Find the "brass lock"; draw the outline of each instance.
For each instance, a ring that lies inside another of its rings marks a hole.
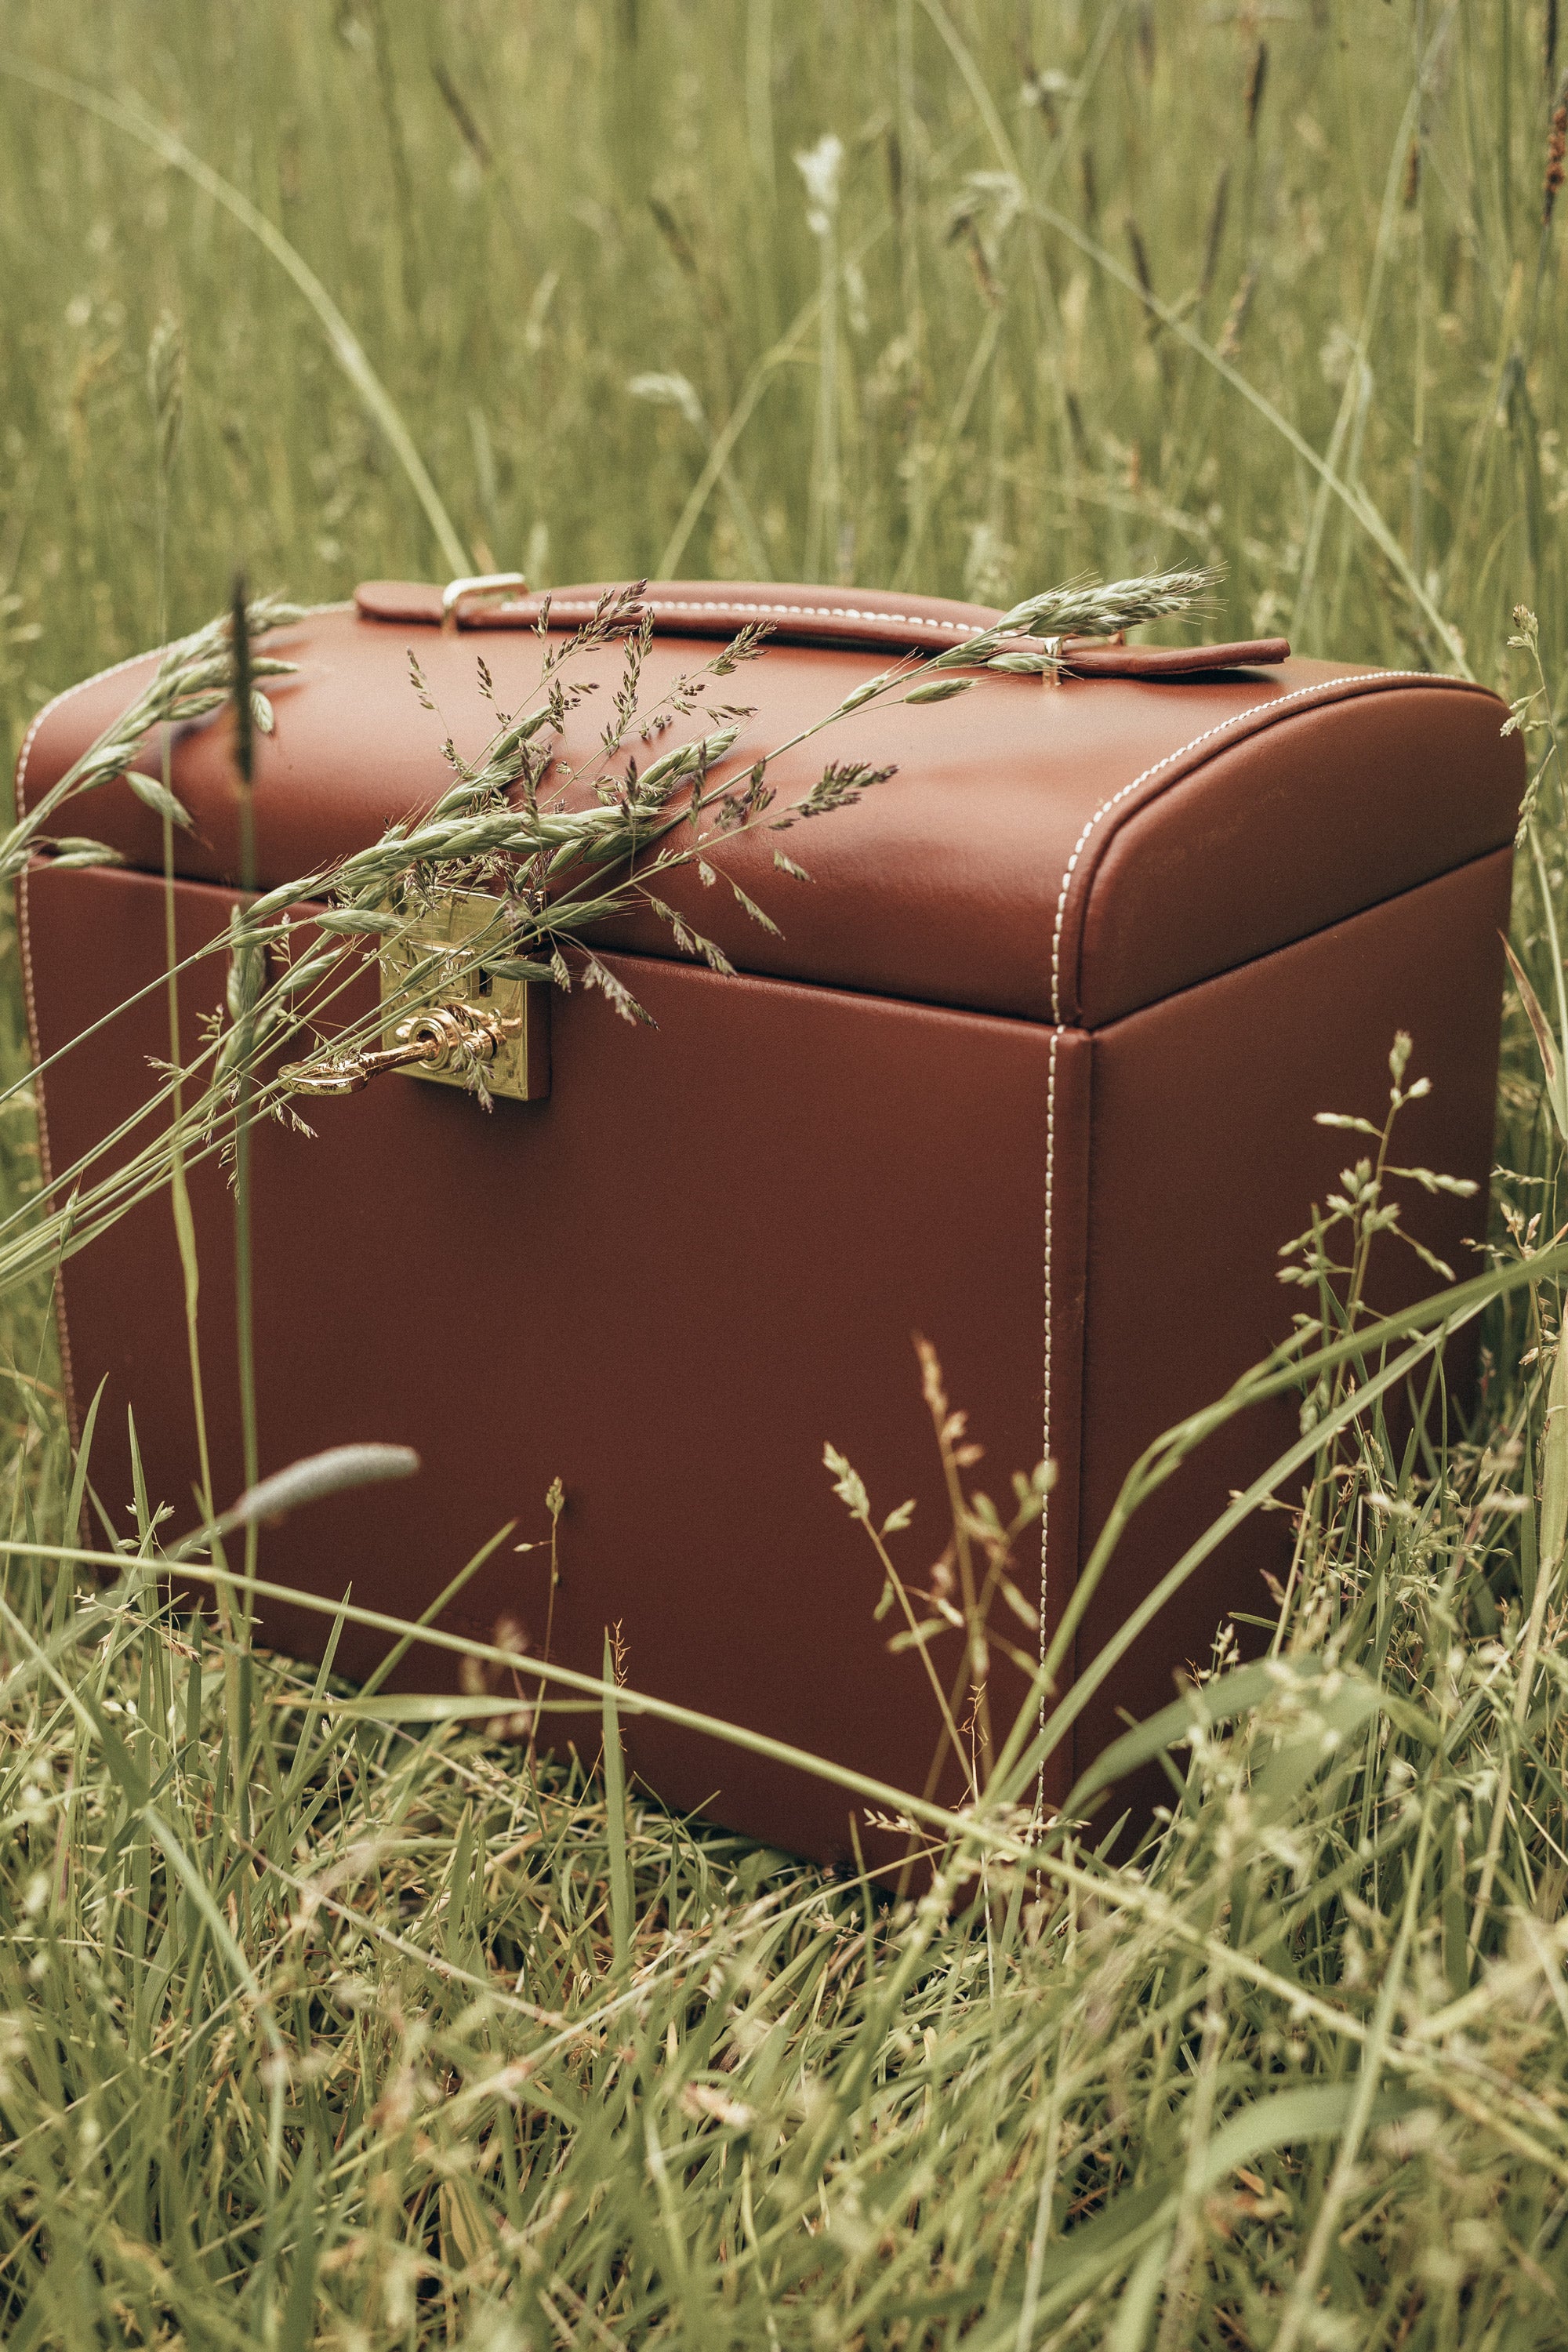
[[[381,994],[386,1013],[382,1048],[285,1065],[279,1075],[298,1091],[328,1096],[357,1092],[374,1077],[390,1069],[466,1088],[476,1076],[489,1096],[532,1101],[549,1097],[551,1083],[548,984],[511,979],[486,969],[482,950],[486,934],[493,932],[498,961],[511,953],[502,918],[502,900],[489,893],[450,894],[381,950]]]

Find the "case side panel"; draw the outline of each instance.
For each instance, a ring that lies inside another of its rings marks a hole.
[[[1409,1076],[1428,1076],[1433,1091],[1400,1114],[1397,1159],[1477,1181],[1471,1201],[1400,1187],[1403,1223],[1463,1277],[1477,1270],[1473,1245],[1484,1234],[1493,1142],[1501,976],[1512,854],[1503,849],[1293,945],[1116,1022],[1095,1034],[1080,1550],[1087,1554],[1135,1457],[1157,1434],[1211,1402],[1288,1335],[1305,1294],[1279,1282],[1280,1253],[1360,1150],[1356,1139],[1313,1124],[1318,1111],[1357,1113],[1381,1123],[1388,1106],[1390,1045],[1400,1028],[1415,1040]],[[1291,1554],[1289,1510],[1256,1512],[1195,1573],[1091,1699],[1077,1723],[1075,1767],[1080,1771],[1126,1725],[1170,1702],[1179,1675],[1207,1664],[1216,1626],[1233,1610],[1268,1617]],[[1080,1674],[1152,1584],[1300,1434],[1300,1401],[1289,1393],[1240,1414],[1207,1441],[1134,1517],[1086,1614],[1078,1643]],[[1370,1303],[1388,1313],[1430,1294],[1435,1279],[1411,1252],[1386,1237],[1373,1251]],[[1449,1347],[1447,1383],[1462,1393],[1474,1361],[1474,1331]],[[1165,1785],[1156,1774],[1138,1794],[1145,1810]],[[1243,1627],[1244,1648],[1265,1638]]]

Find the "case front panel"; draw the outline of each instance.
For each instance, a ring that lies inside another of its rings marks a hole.
[[[1073,1558],[1088,1040],[1029,1024],[623,959],[619,967],[659,1026],[633,1028],[581,992],[555,1001],[551,1097],[483,1108],[458,1091],[390,1074],[349,1100],[306,1103],[315,1138],[259,1128],[253,1162],[261,1469],[355,1439],[409,1444],[424,1462],[417,1479],[322,1502],[262,1536],[260,1572],[334,1598],[413,1617],[500,1528],[510,1531],[442,1622],[488,1639],[510,1617],[542,1648],[550,1614],[548,1563],[546,1488],[564,1483],[552,1655],[597,1674],[606,1627],[620,1626],[629,1685],[731,1720],[919,1794],[939,1744],[939,1713],[919,1655],[888,1652],[899,1617],[877,1618],[882,1570],[823,1469],[825,1441],[849,1456],[880,1515],[914,1497],[914,1521],[892,1552],[910,1588],[929,1588],[950,1519],[912,1342],[927,1337],[986,1457],[973,1473],[1003,1506],[1045,1444],[1047,1209],[1052,1239],[1052,1447],[1065,1468],[1050,1500],[1051,1606],[1065,1601]],[[92,1457],[93,1486],[128,1528],[130,1405],[152,1494],[190,1525],[196,1457],[173,1223],[165,1192],[66,1265],[63,1295],[78,1405],[106,1382]],[[40,1050],[51,1054],[163,969],[163,885],[134,874],[40,870],[27,883],[26,935]],[[643,1717],[626,1724],[632,1760],[667,1800],[823,1859],[849,1853],[848,1800],[835,1789]],[[151,1092],[169,1040],[159,991],[46,1074],[47,1147],[58,1177]],[[207,1412],[220,1505],[242,1486],[233,1310],[233,1200],[213,1160],[194,1171]],[[229,894],[190,883],[176,891],[183,953],[226,925]],[[310,1654],[325,1637],[323,1618],[266,1606],[263,1638]],[[186,1052],[224,983],[221,956],[181,984]],[[1010,1721],[1025,1678],[993,1650],[992,1715]],[[405,1684],[450,1683],[453,1659],[426,1647],[405,1664]],[[337,1657],[350,1674],[367,1671],[382,1643],[348,1628]],[[945,1685],[961,1675],[960,1638],[944,1631],[929,1652]],[[998,1603],[996,1627],[1026,1652],[1035,1637]],[[600,1743],[594,1717],[563,1724],[592,1759]],[[1026,1549],[1017,1580],[1032,1598],[1040,1563]]]

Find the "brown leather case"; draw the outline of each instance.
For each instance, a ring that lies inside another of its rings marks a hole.
[[[1381,1112],[1393,1032],[1407,1028],[1434,1091],[1407,1112],[1403,1152],[1482,1188],[1406,1204],[1409,1227],[1462,1272],[1484,1224],[1511,843],[1523,764],[1495,698],[1460,682],[1285,660],[1267,644],[1156,658],[1113,647],[1059,683],[988,677],[954,702],[850,719],[813,753],[898,761],[892,780],[791,840],[815,879],[795,884],[744,843],[734,873],[783,928],[776,939],[686,888],[741,972],[730,980],[681,961],[664,933],[628,920],[605,945],[659,1026],[634,1031],[581,992],[555,1000],[552,1096],[483,1112],[461,1092],[398,1076],[310,1110],[315,1139],[266,1127],[255,1152],[262,1468],[353,1438],[409,1443],[424,1460],[417,1480],[321,1503],[263,1538],[263,1571],[301,1589],[413,1616],[503,1523],[518,1523],[446,1622],[488,1638],[507,1615],[543,1638],[548,1553],[510,1548],[542,1532],[550,1479],[565,1484],[554,1656],[596,1673],[606,1625],[621,1625],[630,1684],[919,1791],[939,1730],[919,1660],[889,1653],[876,1563],[820,1467],[825,1440],[851,1457],[881,1510],[916,1499],[902,1561],[917,1581],[946,1538],[946,1507],[910,1347],[927,1335],[983,1444],[993,1492],[1047,1453],[1058,1465],[1044,1547],[1019,1566],[1054,1626],[1127,1467],[1152,1436],[1219,1391],[1290,1328],[1276,1256],[1348,1155],[1315,1111]],[[441,791],[443,734],[473,752],[489,731],[476,651],[513,708],[540,667],[531,599],[441,631],[437,592],[383,583],[300,625],[256,777],[258,876],[265,887],[357,846]],[[61,1328],[72,1413],[104,1383],[92,1477],[117,1508],[130,1493],[128,1405],[152,1493],[189,1521],[195,1449],[172,1219],[154,1201],[65,1265]],[[995,616],[968,607],[858,593],[672,583],[651,591],[658,628],[644,677],[653,694],[747,618],[770,618],[782,640],[743,679],[758,711],[735,751],[742,765],[908,648],[944,643]],[[163,970],[163,906],[157,821],[120,784],[96,796],[90,828],[126,853],[131,870],[31,870],[20,896],[34,1049],[47,1059]],[[1233,1536],[1100,1690],[1047,1780],[1053,1799],[1125,1719],[1162,1706],[1229,1608],[1263,1612],[1289,1538],[1283,1515],[1261,1514]],[[647,1717],[629,1718],[632,1760],[666,1800],[826,1861],[852,1850],[848,1804],[828,1787]],[[1289,1397],[1233,1422],[1136,1518],[1079,1633],[1081,1660],[1298,1427]],[[156,991],[49,1066],[39,1089],[51,1182],[135,1109],[169,1041]],[[177,744],[173,780],[196,824],[181,844],[181,949],[215,937],[234,903],[238,825],[222,722]],[[240,1487],[228,1193],[211,1164],[194,1178],[216,1487]],[[134,664],[51,705],[23,746],[17,799],[32,804],[134,689]],[[1429,1286],[1413,1255],[1389,1249],[1373,1289],[1390,1309]],[[322,1619],[268,1606],[264,1638],[310,1655]],[[190,1042],[223,985],[216,960],[182,993]],[[406,1662],[405,1683],[449,1678],[451,1660],[426,1648]],[[1009,1719],[1024,1683],[995,1663],[992,1708]],[[412,646],[442,715],[422,710],[405,681]],[[366,1672],[379,1643],[350,1630],[339,1663]],[[594,591],[560,591],[552,619],[568,625]],[[780,762],[781,785],[809,779],[805,752]],[[591,699],[567,756],[597,737]]]

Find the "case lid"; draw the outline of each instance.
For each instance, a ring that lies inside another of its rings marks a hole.
[[[781,758],[770,772],[783,800],[807,788],[828,759],[897,764],[897,774],[824,820],[724,844],[721,863],[782,928],[774,938],[689,870],[664,878],[659,890],[747,971],[1044,1021],[1090,1027],[1331,923],[1511,841],[1524,781],[1523,748],[1495,696],[1463,680],[1297,660],[1268,642],[1225,648],[1068,647],[1063,680],[989,673],[951,701],[870,707]],[[321,867],[430,805],[449,781],[442,742],[476,756],[496,724],[478,681],[481,653],[503,709],[525,709],[541,670],[537,597],[459,605],[444,628],[439,589],[373,583],[353,606],[321,609],[267,643],[299,668],[270,686],[276,729],[256,740],[254,812],[258,881],[268,887]],[[657,630],[642,675],[645,709],[747,621],[767,621],[777,641],[708,698],[756,705],[732,755],[736,773],[888,667],[891,653],[955,643],[998,617],[984,608],[855,590],[671,582],[648,590]],[[173,785],[195,823],[175,840],[182,875],[235,882],[240,830],[225,714],[184,732],[173,749]],[[17,805],[33,805],[130,698],[154,664],[152,655],[88,681],[47,706],[23,743]],[[61,808],[59,831],[103,839],[147,871],[163,866],[160,821],[120,782]],[[622,658],[614,645],[574,666],[600,687],[576,708],[560,744],[568,764],[593,760]],[[595,944],[672,957],[668,929],[640,915],[595,934]],[[552,594],[552,631],[576,626],[601,592],[574,587]],[[409,680],[409,650],[416,654],[437,712],[423,709]],[[773,868],[780,845],[814,877],[805,886]],[[702,730],[701,710],[660,739]],[[158,773],[156,745],[137,763]]]

